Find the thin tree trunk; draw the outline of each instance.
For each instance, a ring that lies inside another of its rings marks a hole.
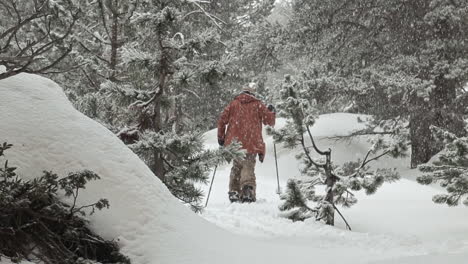
[[[155,95],[156,98],[154,102],[154,117],[153,130],[157,133],[161,132],[163,128],[162,123],[162,117],[161,100],[163,95],[166,88],[168,75],[168,67],[161,38],[161,32],[157,32],[158,36],[158,44],[160,49],[162,53],[160,61],[159,78],[159,84],[156,88]],[[160,150],[156,150],[153,155],[154,159],[153,170],[159,179],[160,178],[164,183],[165,179],[164,158],[163,156],[165,154]]]
[[[152,169],[153,171],[160,180],[164,182],[165,178],[165,173],[164,166],[163,155],[162,151],[154,151],[153,156],[153,162]],[[160,132],[162,129],[161,107],[160,97],[155,100],[154,107],[154,126],[153,128],[156,133]]]
[[[334,192],[333,188],[335,184],[336,180],[332,173],[331,154],[331,152],[328,152],[326,156],[326,163],[325,167],[326,181],[327,191],[325,199],[326,203],[327,201],[331,206],[331,210],[329,210],[327,215],[326,216],[325,223],[328,225],[334,226],[334,207],[335,209],[334,200]]]
[[[111,82],[116,80],[116,75],[117,57],[119,45],[118,41],[119,41],[118,37],[119,27],[119,17],[117,13],[113,13],[113,20],[111,32],[111,53],[110,64],[111,74],[110,78]]]

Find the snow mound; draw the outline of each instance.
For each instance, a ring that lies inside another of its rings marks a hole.
[[[10,165],[19,167],[18,173],[24,180],[39,176],[43,170],[51,170],[63,176],[74,171],[89,169],[101,176],[101,180],[89,183],[86,190],[80,194],[79,204],[87,204],[101,198],[108,198],[111,209],[98,212],[90,217],[93,229],[107,239],[116,239],[125,253],[135,264],[156,263],[217,263],[226,257],[231,260],[225,263],[236,263],[239,258],[236,252],[231,252],[229,243],[238,244],[238,238],[202,219],[177,201],[142,161],[111,132],[101,125],[75,110],[59,86],[50,80],[35,75],[22,74],[0,81],[0,142],[6,141],[14,145],[12,149],[6,152],[6,158],[10,161]],[[220,244],[219,241],[229,241]]]

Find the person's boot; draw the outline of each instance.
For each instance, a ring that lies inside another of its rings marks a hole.
[[[228,193],[230,202],[232,203],[235,202],[239,202],[240,199],[239,194],[237,191],[231,191],[229,192]]]
[[[242,189],[242,195],[241,200],[242,202],[246,202],[250,203],[251,202],[255,202],[256,198],[255,200],[254,191],[254,187],[249,185],[244,185]]]

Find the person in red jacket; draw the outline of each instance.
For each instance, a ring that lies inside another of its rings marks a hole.
[[[229,192],[228,192],[230,201],[256,202],[256,180],[254,172],[257,154],[260,162],[263,162],[265,155],[265,144],[262,137],[262,125],[275,126],[275,108],[271,105],[267,106],[254,96],[257,85],[254,83],[249,83],[243,90],[223,111],[218,121],[218,143],[222,146],[231,144],[234,141],[240,142],[242,146],[246,151],[246,157],[242,160],[234,160],[230,175]]]

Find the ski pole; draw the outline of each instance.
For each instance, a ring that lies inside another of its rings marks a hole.
[[[206,201],[205,208],[207,207],[210,195],[214,180],[216,172],[218,165],[216,165],[214,169],[214,170],[210,186]]]
[[[276,167],[277,181],[278,188],[277,190],[277,194],[280,195],[281,193],[280,185],[279,180],[279,174],[278,167],[277,156],[276,145],[274,142],[274,146],[275,162]]]

